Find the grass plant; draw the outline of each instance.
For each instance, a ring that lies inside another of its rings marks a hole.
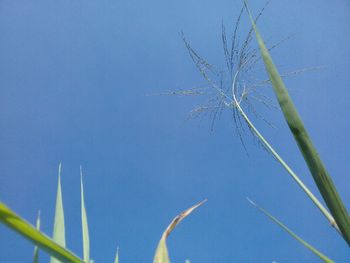
[[[178,215],[174,218],[164,232],[159,242],[155,255],[153,262],[154,263],[170,263],[166,241],[168,237],[175,227],[185,218],[189,215],[197,208],[206,202],[206,200],[203,201],[189,208]]]
[[[53,237],[51,238],[40,231],[40,212],[36,222],[36,227],[32,225],[16,214],[2,203],[0,203],[0,222],[4,224],[24,237],[28,239],[35,244],[33,258],[33,263],[39,263],[39,250],[41,249],[51,255],[50,262],[59,263],[93,263],[93,261],[90,257],[90,243],[87,216],[84,197],[83,176],[82,167],[80,167],[81,191],[81,209],[82,231],[83,255],[83,260],[65,248],[66,244],[65,233],[65,224],[61,182],[61,164],[59,164],[58,180],[56,200],[56,208],[55,213]],[[170,263],[170,260],[166,243],[166,239],[178,224],[185,218],[190,215],[193,211],[206,202],[205,200],[187,209],[175,217],[163,233],[156,250],[153,262],[156,263]],[[117,250],[114,261],[114,263],[119,263],[119,248]]]
[[[212,126],[225,109],[230,109],[235,125],[235,129],[244,147],[243,134],[245,130],[244,122],[253,136],[258,139],[261,144],[278,162],[292,178],[328,221],[338,232],[348,245],[350,245],[350,220],[348,212],[310,137],[307,132],[297,110],[271,57],[270,51],[278,45],[266,46],[257,28],[257,23],[263,12],[264,7],[255,18],[251,13],[245,0],[234,26],[232,40],[228,41],[226,29],[222,24],[222,40],[225,63],[225,70],[219,70],[208,62],[195,51],[183,35],[183,40],[191,58],[206,82],[206,87],[172,92],[171,95],[210,95],[206,103],[195,108],[191,111],[191,115],[198,115],[209,112],[212,119]],[[61,183],[61,163],[58,170],[58,179],[53,233],[52,238],[42,233],[40,229],[41,220],[39,212],[35,227],[29,223],[9,208],[5,204],[0,202],[0,222],[30,241],[35,245],[33,256],[33,263],[39,263],[39,250],[49,253],[51,263],[69,262],[74,263],[92,263],[93,261],[90,256],[90,243],[87,213],[85,203],[82,166],[80,167],[81,211],[83,255],[82,259],[66,248],[65,219]],[[260,115],[254,108],[250,100],[257,100],[270,108],[272,102],[259,91],[259,87],[267,85],[272,86],[281,110],[293,136],[327,207],[322,204],[274,148],[258,129],[249,116],[246,109],[258,116]],[[180,222],[206,201],[206,199],[182,212],[173,219],[162,235],[155,252],[153,263],[170,263],[169,253],[166,242],[169,235]],[[333,261],[301,238],[275,217],[254,202],[248,200],[264,214],[322,260],[329,263]],[[239,28],[245,9],[251,22],[251,27],[241,45],[238,40]],[[268,79],[257,80],[252,81],[251,76],[257,63],[264,63]],[[258,48],[252,48],[251,45],[254,33],[258,44]],[[117,249],[114,262],[119,263],[119,249]]]
[[[83,258],[85,262],[90,262],[90,244],[89,233],[87,215],[85,205],[84,196],[83,177],[82,167],[80,166],[81,186],[81,211],[82,229],[83,249]]]
[[[247,5],[247,1],[245,0],[245,7],[247,11],[254,30],[265,66],[267,72],[278,101],[287,123],[300,150],[307,164],[315,182],[323,198],[336,222],[331,222],[331,226],[336,226],[341,232],[342,236],[346,242],[350,245],[350,220],[349,215],[338,193],[334,184],[312,142],[297,111],[281,77],[277,70],[261,36],[254,20]]]
[[[213,122],[227,107],[232,113],[237,133],[244,147],[243,133],[244,129],[243,123],[246,123],[251,134],[258,139],[262,146],[272,155],[319,210],[329,223],[349,245],[350,218],[332,180],[322,162],[287,91],[281,76],[278,72],[269,53],[277,44],[267,48],[258,30],[256,25],[264,10],[265,6],[254,19],[245,0],[234,27],[231,43],[229,43],[225,27],[222,25],[222,40],[226,69],[220,71],[196,52],[185,38],[183,38],[190,57],[208,85],[206,89],[190,89],[186,91],[175,92],[171,95],[203,95],[214,94],[206,104],[195,108],[191,113],[201,114],[210,110]],[[248,115],[244,107],[258,116],[250,100],[257,99],[266,106],[270,106],[270,101],[262,94],[257,89],[263,85],[268,85],[272,86],[277,98],[280,108],[300,150],[307,164],[317,186],[328,208],[323,205],[275,149],[272,145],[261,133]],[[252,26],[241,45],[237,39],[237,33],[244,9],[246,10]],[[252,82],[250,78],[253,69],[259,62],[263,63],[269,79]],[[258,48],[251,48],[252,37],[254,33],[258,43]],[[281,226],[280,222],[274,217],[276,223]],[[296,238],[294,233],[288,230],[291,235]],[[304,245],[308,243],[302,241]],[[299,241],[303,240],[298,237]]]
[[[61,162],[59,165],[58,179],[58,183],[56,201],[56,205],[54,221],[53,238],[55,242],[63,247],[67,246],[66,245],[65,232],[65,223],[64,212],[62,196],[61,183]],[[60,261],[54,257],[51,257],[50,262],[51,263],[59,263]]]
[[[72,252],[62,246],[46,235],[40,231],[36,229],[36,227],[32,225],[25,220],[14,212],[4,204],[0,202],[0,222],[16,232],[36,245],[39,249],[44,251],[51,255],[57,259],[62,262],[78,263],[82,263],[84,261],[81,259]]]

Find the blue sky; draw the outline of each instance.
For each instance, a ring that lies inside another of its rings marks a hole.
[[[192,62],[181,39],[182,30],[195,49],[212,63],[223,69],[224,63],[221,42],[221,22],[229,29],[241,9],[241,1],[134,1],[79,1],[6,1],[0,2],[0,199],[30,222],[34,222],[37,212],[41,210],[43,231],[52,234],[58,165],[62,161],[62,182],[67,232],[67,246],[81,256],[79,166],[83,165],[86,202],[91,238],[91,255],[95,262],[112,262],[118,245],[121,263],[151,262],[158,241],[163,230],[176,214],[205,198],[210,200],[181,224],[169,238],[168,243],[172,262],[184,262],[187,258],[194,262],[318,262],[317,258],[252,207],[246,200],[247,195],[263,206],[305,239],[338,262],[348,262],[350,258],[347,246],[277,163],[249,135],[245,136],[247,155],[234,131],[234,124],[228,110],[210,131],[210,118],[187,120],[187,114],[195,106],[204,101],[206,97],[147,96],[147,94],[191,88],[205,84]],[[348,117],[350,52],[348,45],[350,38],[349,20],[350,8],[348,1],[271,1],[259,23],[259,29],[268,43],[275,43],[288,36],[293,37],[271,53],[282,72],[311,67],[324,67],[287,79],[286,83],[320,154],[333,178],[345,203],[350,204],[348,169],[350,123]],[[277,127],[273,129],[256,119],[256,124],[310,188],[317,192],[311,177],[278,110],[269,111],[257,105],[263,115]],[[0,225],[0,262],[30,262],[33,250],[32,245]],[[250,1],[252,11],[256,14],[266,1]],[[242,21],[243,33],[249,26],[245,12]],[[263,78],[264,72],[259,66],[256,71],[257,78]],[[274,98],[267,87],[263,92]]]

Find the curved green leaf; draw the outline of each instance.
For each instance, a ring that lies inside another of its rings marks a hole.
[[[167,238],[176,226],[185,218],[190,214],[197,208],[207,201],[205,200],[191,207],[175,217],[164,232],[158,244],[153,262],[154,263],[170,263],[170,262],[166,241]]]
[[[27,222],[15,213],[4,204],[0,202],[0,222],[4,224],[8,227],[15,231],[32,242],[40,248],[56,258],[62,262],[69,263],[83,263],[83,260],[78,257],[71,252],[60,245],[44,234],[39,231],[33,226]]]

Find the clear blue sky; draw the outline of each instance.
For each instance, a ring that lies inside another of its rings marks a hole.
[[[163,230],[176,214],[207,197],[209,201],[180,224],[168,241],[172,263],[183,262],[188,258],[194,263],[259,262],[318,262],[317,258],[246,202],[247,195],[262,205],[303,237],[337,262],[350,262],[350,254],[347,246],[277,163],[249,136],[245,136],[248,155],[244,152],[239,139],[233,132],[234,126],[230,113],[226,111],[211,132],[209,118],[187,121],[187,112],[207,98],[163,96],[145,96],[151,93],[190,88],[204,83],[189,57],[181,38],[181,30],[198,52],[220,68],[224,67],[221,39],[221,22],[229,29],[241,9],[241,1],[201,1],[187,0],[171,1],[49,0],[5,1],[0,2],[0,199],[29,221],[34,223],[37,211],[41,210],[43,231],[52,234],[58,163],[63,162],[62,182],[66,219],[68,247],[81,256],[79,165],[84,166],[86,203],[91,235],[92,257],[97,262],[112,262],[117,245],[120,249],[120,261],[126,263],[151,262],[155,248]],[[287,79],[287,85],[313,139],[346,204],[350,207],[349,174],[350,138],[349,108],[350,58],[350,5],[347,0],[325,1],[298,1],[276,0],[271,2],[259,23],[261,32],[268,43],[275,43],[290,35],[294,36],[271,53],[282,72],[316,66],[324,68]],[[265,117],[276,125],[274,130],[257,119],[257,126],[316,193],[316,188],[278,110],[268,111],[258,106]],[[0,262],[31,262],[33,245],[0,225]],[[250,1],[252,11],[256,14],[266,1]],[[242,20],[243,28],[249,28],[245,12]],[[262,68],[257,68],[257,78],[263,76]],[[271,97],[271,92],[266,88],[266,94]]]

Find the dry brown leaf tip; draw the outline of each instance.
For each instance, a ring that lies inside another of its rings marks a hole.
[[[164,232],[162,236],[163,239],[166,239],[170,234],[175,227],[185,218],[189,215],[196,209],[203,204],[208,200],[206,199],[202,201],[184,211],[175,217]]]

